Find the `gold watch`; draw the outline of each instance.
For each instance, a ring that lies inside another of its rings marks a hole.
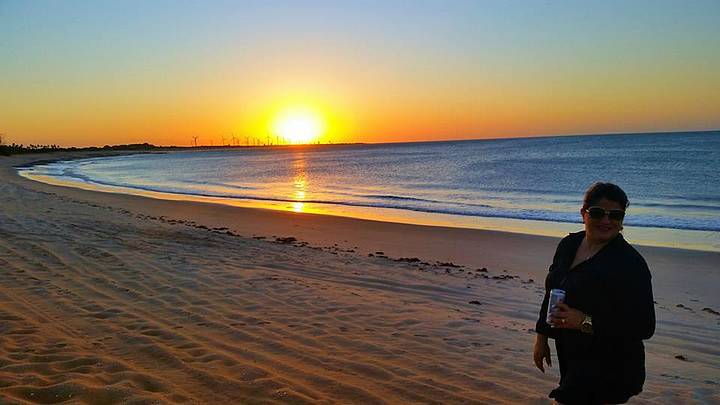
[[[580,331],[584,333],[591,334],[593,334],[593,330],[592,319],[591,315],[585,314],[585,317],[583,321],[580,326]]]

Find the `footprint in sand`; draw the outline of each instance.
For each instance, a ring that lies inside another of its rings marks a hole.
[[[720,315],[720,312],[716,311],[711,308],[707,307],[705,307],[701,309],[703,312],[707,312],[713,315]]]

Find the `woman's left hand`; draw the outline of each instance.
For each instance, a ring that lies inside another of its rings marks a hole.
[[[551,311],[549,324],[555,328],[574,329],[579,329],[585,318],[585,314],[581,311],[570,307],[564,303],[559,303],[554,307],[553,311]]]

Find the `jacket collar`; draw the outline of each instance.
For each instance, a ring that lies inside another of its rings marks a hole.
[[[566,261],[568,267],[571,265],[577,251],[585,236],[586,232],[584,230],[578,232],[569,234],[569,242],[566,249],[563,253],[563,261]],[[624,239],[621,233],[617,233],[619,234],[615,237],[599,250],[593,257],[598,257],[605,254],[606,252],[614,250],[621,245]]]

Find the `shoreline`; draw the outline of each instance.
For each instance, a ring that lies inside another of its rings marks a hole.
[[[29,402],[76,398],[85,401],[228,402],[358,403],[441,402],[547,403],[546,394],[557,384],[557,365],[542,374],[532,366],[533,329],[543,291],[542,284],[559,238],[493,231],[422,226],[182,201],[172,201],[49,185],[20,177],[11,166],[30,156],[0,158],[0,303],[0,399]],[[644,392],[630,403],[670,403],[694,399],[707,402],[720,400],[720,353],[715,346],[720,332],[719,253],[638,246],[652,270],[658,320],[657,334],[646,343],[648,376]]]
[[[488,257],[484,256],[481,262],[475,259],[481,255],[469,253],[474,246],[486,245],[490,240],[497,240],[499,244],[508,245],[514,239],[531,241],[533,245],[541,246],[519,258],[522,263],[533,263],[539,258],[544,258],[546,263],[551,263],[555,247],[562,236],[541,235],[515,231],[406,223],[317,213],[227,204],[212,201],[194,200],[181,196],[174,198],[172,193],[159,196],[136,194],[107,190],[98,190],[92,185],[86,188],[67,185],[46,183],[24,177],[14,173],[17,177],[29,182],[42,184],[70,192],[77,189],[84,197],[129,207],[139,203],[145,206],[159,218],[165,210],[164,201],[173,205],[172,211],[180,216],[174,219],[203,220],[209,228],[232,225],[235,231],[245,236],[270,238],[277,237],[292,237],[310,244],[334,246],[337,238],[330,231],[341,222],[343,228],[355,228],[353,241],[344,239],[336,246],[347,249],[354,248],[368,254],[378,251],[389,251],[392,257],[402,257],[394,252],[408,252],[416,256],[437,250],[453,253],[439,256],[436,261],[450,262],[457,261],[468,267],[477,267],[488,263]],[[629,240],[641,253],[659,257],[659,262],[677,254],[690,259],[694,257],[720,257],[720,251],[636,244]],[[134,155],[139,152],[100,153],[72,153],[69,160],[66,155],[41,161],[48,162],[114,156]],[[240,221],[233,221],[236,212],[258,218],[258,222],[263,222],[262,231],[257,233]],[[381,246],[378,250],[373,245],[374,241],[386,239],[380,234],[390,234],[397,242]],[[29,160],[18,165],[13,164],[12,168],[32,166],[38,162]],[[402,237],[408,234],[420,234],[419,240],[408,240]],[[490,257],[490,263],[498,268],[502,261]],[[582,230],[582,224],[566,224],[574,227],[571,232]],[[296,235],[281,235],[288,232],[288,223]],[[453,240],[454,247],[447,246],[446,240]],[[519,267],[505,270],[518,271]],[[495,249],[481,253],[486,255]]]
[[[169,220],[195,221],[209,228],[227,227],[237,234],[247,237],[263,237],[268,240],[290,237],[307,244],[354,251],[363,255],[382,253],[390,258],[417,258],[422,261],[460,264],[469,268],[486,268],[536,280],[543,280],[560,237],[494,230],[413,224],[254,207],[238,206],[188,200],[181,198],[174,200],[137,195],[48,184],[20,177],[11,165],[12,175],[39,190],[47,186],[73,197],[82,197],[91,201],[133,210],[142,205],[146,215]],[[669,285],[683,280],[672,268],[680,260],[692,272],[702,272],[709,265],[720,265],[720,252],[657,246],[639,245],[627,239],[646,258],[651,269],[657,268],[673,277],[665,283]],[[699,280],[684,280],[690,289],[703,292],[703,296],[713,296],[706,282]],[[507,260],[508,252],[502,247],[514,245],[523,241],[523,251],[512,252],[512,260]],[[71,153],[69,158],[102,157],[91,153]],[[338,238],[334,231],[339,228],[352,231]],[[54,160],[66,160],[68,153],[62,153]],[[720,296],[711,303],[715,307],[720,307]],[[133,154],[118,152],[108,156]],[[579,223],[573,232],[582,230]],[[20,161],[31,161],[25,155]],[[168,212],[174,213],[174,218],[169,216]],[[246,218],[254,218],[249,223]]]
[[[499,217],[481,217],[453,214],[435,213],[389,208],[331,204],[308,202],[234,198],[163,192],[80,181],[64,180],[50,176],[21,174],[21,177],[56,186],[69,187],[98,192],[131,195],[166,200],[210,203],[236,207],[301,213],[349,218],[381,222],[458,229],[485,230],[559,238],[583,228],[581,223]],[[624,235],[636,245],[720,253],[720,244],[717,240],[717,232],[696,230],[625,225]],[[173,153],[177,151],[135,151],[70,153],[71,158],[61,157],[36,161],[29,160],[16,166],[16,170],[37,165],[70,160],[151,153]],[[69,155],[65,151],[60,155]]]

